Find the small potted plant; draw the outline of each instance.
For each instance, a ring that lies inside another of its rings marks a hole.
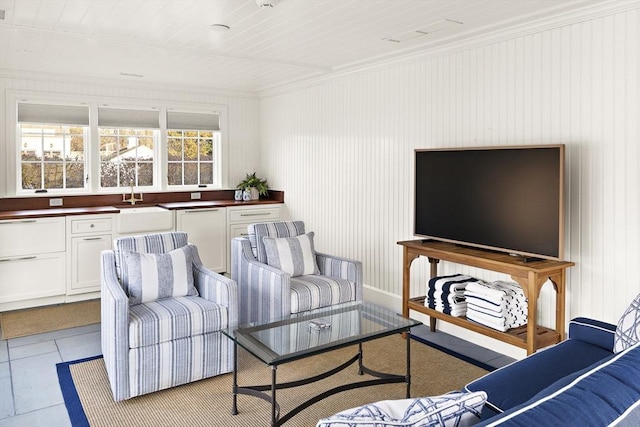
[[[256,172],[250,173],[252,174],[247,173],[246,178],[239,183],[236,188],[245,191],[249,191],[251,195],[250,198],[252,200],[257,200],[261,196],[268,196],[269,186],[266,179],[265,180],[261,179],[256,176]]]

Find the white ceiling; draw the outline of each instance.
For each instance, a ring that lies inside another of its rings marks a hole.
[[[257,92],[268,90],[292,83],[352,70],[430,50],[455,42],[608,2],[592,0],[281,0],[272,8],[259,8],[255,0],[0,0],[0,9],[5,11],[4,20],[0,20],[0,70],[14,74],[43,73],[80,78],[102,78],[189,87]],[[211,24],[224,24],[231,28],[223,33],[211,31]],[[410,39],[402,42],[383,40],[390,37]]]

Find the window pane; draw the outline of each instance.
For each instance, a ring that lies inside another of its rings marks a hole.
[[[198,139],[189,138],[184,140],[184,157],[185,161],[194,161],[198,159]]]
[[[201,163],[200,166],[200,184],[212,184],[213,182],[213,163]]]
[[[153,163],[149,162],[150,163],[140,163],[138,171],[138,186],[149,186],[153,185]]]
[[[182,163],[168,163],[168,185],[182,185]]]
[[[64,188],[63,183],[63,174],[64,168],[62,163],[44,163],[44,188],[50,189],[53,188],[57,189]]]
[[[66,166],[66,188],[84,188],[84,163],[75,162],[73,163],[68,163]]]
[[[42,176],[42,168],[40,163],[22,163],[22,189],[37,189],[41,188]]]
[[[182,160],[182,140],[177,138],[169,138],[168,141],[168,160],[171,161]]]
[[[111,162],[101,163],[100,172],[100,186],[104,188],[110,188],[117,187],[118,181],[118,174],[119,168],[117,163]]]
[[[185,163],[184,168],[184,185],[198,185],[198,167],[197,163]]]
[[[203,139],[205,140],[201,140],[200,147],[200,160],[203,161],[211,161],[213,158],[213,141],[210,139]]]

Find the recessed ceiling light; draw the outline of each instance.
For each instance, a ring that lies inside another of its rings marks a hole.
[[[440,31],[464,24],[461,22],[448,19],[445,19],[434,23],[423,28],[388,37],[383,38],[383,40],[391,42],[398,43],[406,42],[410,40],[428,35],[435,32]]]
[[[256,4],[261,8],[273,8],[278,2],[278,0],[256,0]]]
[[[211,30],[215,32],[225,32],[231,29],[230,28],[230,27],[226,25],[222,24],[212,24],[210,27]]]

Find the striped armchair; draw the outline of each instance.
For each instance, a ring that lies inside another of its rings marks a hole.
[[[268,248],[264,245],[268,237],[276,241],[286,241],[296,237],[305,236],[305,226],[303,221],[289,221],[285,222],[256,223],[248,226],[248,236],[232,238],[232,251],[231,276],[239,285],[239,324],[267,321],[288,315],[351,301],[361,301],[363,296],[362,266],[361,262],[317,252],[313,249],[313,234],[309,232],[311,243],[311,252],[315,257],[316,271],[312,274],[294,274],[275,267],[273,262],[268,262]],[[295,263],[301,264],[300,258],[293,255],[290,264]]]
[[[172,232],[114,239],[114,250],[102,251],[101,286],[101,335],[103,355],[115,402],[121,400],[228,372],[233,369],[233,347],[220,330],[237,325],[238,315],[237,285],[234,281],[209,270],[202,265],[195,246],[188,244],[186,232]],[[145,283],[140,290],[136,282],[143,278]],[[154,280],[159,284],[153,290],[150,285]],[[174,283],[174,288],[167,289],[167,282]],[[189,287],[183,286],[182,281],[191,283]],[[140,259],[147,260],[138,264],[134,262]],[[167,292],[177,296],[166,297]]]

